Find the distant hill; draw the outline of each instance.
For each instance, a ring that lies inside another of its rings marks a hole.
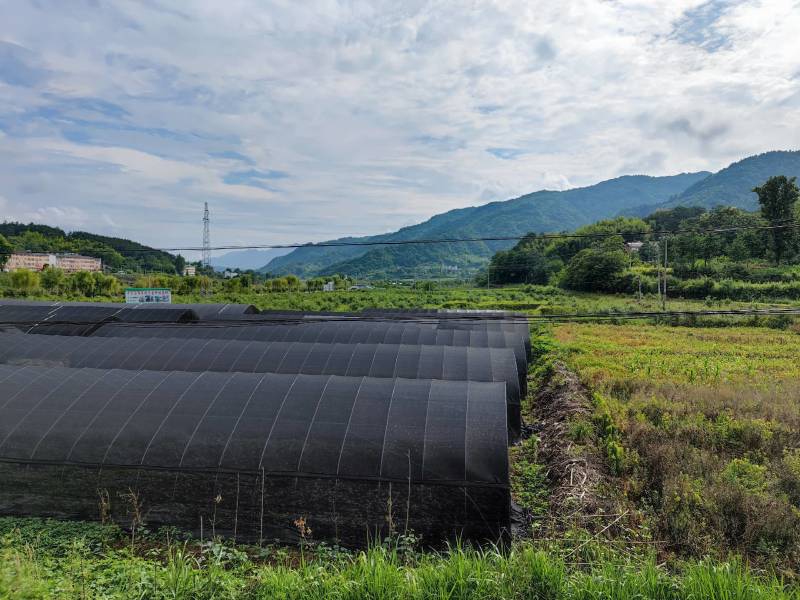
[[[681,205],[688,206],[700,206],[711,208],[717,205],[733,206],[747,210],[754,210],[758,208],[757,197],[751,190],[762,183],[771,176],[777,175],[796,176],[800,178],[800,151],[774,151],[749,157],[734,163],[727,167],[692,185],[676,197],[663,206],[667,208]]]
[[[661,205],[709,175],[708,171],[664,177],[652,177],[643,175],[625,176],[586,187],[563,191],[539,191],[510,200],[491,203],[481,206],[453,210],[433,217],[423,223],[401,229],[393,233],[361,238],[343,238],[335,242],[354,241],[363,242],[523,235],[530,231],[544,232],[570,230],[636,207]],[[276,274],[291,273],[302,276],[338,273],[350,274],[362,277],[393,277],[437,275],[445,270],[478,268],[498,250],[513,247],[514,241],[501,242],[473,242],[453,244],[423,244],[384,246],[352,246],[316,248],[299,248],[284,256],[273,259],[261,269]]]
[[[210,263],[212,267],[218,270],[233,269],[239,268],[241,270],[258,270],[272,259],[289,253],[292,249],[267,249],[263,250],[255,249],[249,250],[241,250],[229,252],[220,256],[210,258]]]
[[[22,251],[59,253],[70,252],[101,258],[104,265],[114,270],[141,270],[167,272],[176,272],[176,256],[129,240],[78,231],[68,233],[60,228],[30,223],[2,222],[0,226],[0,234],[7,238],[15,250]]]

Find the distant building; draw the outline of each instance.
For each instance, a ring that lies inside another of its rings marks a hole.
[[[323,283],[322,291],[325,292],[333,292],[335,289],[335,285],[334,281],[330,281],[324,284]]]
[[[239,273],[229,270],[225,270],[227,271],[224,271],[223,275],[225,279],[232,279],[238,277]]]
[[[196,266],[192,265],[185,265],[183,272],[184,277],[185,276],[196,276]]]
[[[12,254],[4,267],[4,271],[13,271],[21,269],[40,271],[47,267],[58,268],[68,273],[72,273],[80,271],[102,271],[102,259],[75,254],[62,254],[21,252]]]
[[[644,243],[640,241],[629,242],[625,243],[625,249],[629,252],[639,252],[643,246]]]
[[[353,285],[348,288],[352,291],[363,290],[369,290],[373,289],[373,286],[366,284],[356,284],[358,285]]]

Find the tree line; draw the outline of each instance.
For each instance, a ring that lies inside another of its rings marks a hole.
[[[709,278],[752,281],[763,283],[800,280],[800,273],[790,267],[800,263],[800,233],[796,228],[782,226],[800,222],[800,194],[794,178],[775,176],[753,190],[758,196],[760,210],[753,212],[722,206],[709,210],[697,207],[681,207],[657,211],[644,219],[624,217],[600,221],[575,230],[576,237],[555,238],[531,233],[510,249],[496,253],[487,268],[477,278],[478,285],[516,283],[553,284],[572,290],[603,292],[656,291],[666,257],[670,276],[679,289],[688,281]],[[694,285],[701,291],[690,289],[690,297],[701,293],[703,286]],[[707,230],[733,230],[715,233]]]

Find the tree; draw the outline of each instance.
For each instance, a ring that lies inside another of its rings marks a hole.
[[[175,270],[178,275],[183,275],[184,270],[186,263],[185,259],[182,255],[178,254],[175,259]]]
[[[775,176],[768,179],[764,184],[753,189],[758,196],[758,200],[761,207],[761,213],[771,226],[776,226],[785,224],[793,218],[795,204],[800,196],[795,177],[789,178],[785,176]],[[779,264],[790,244],[793,232],[784,228],[770,229],[770,237],[772,241],[772,249],[776,265]]]
[[[490,276],[490,283],[502,284],[507,283],[519,283],[546,284],[551,274],[559,270],[561,266],[561,260],[549,258],[545,255],[546,238],[538,238],[533,234],[529,234],[510,250],[497,252],[492,258],[487,271],[478,276],[475,280],[487,284],[486,278]]]
[[[81,296],[90,297],[95,294],[96,281],[91,272],[85,271],[80,271],[73,274],[70,278],[70,285],[74,291],[78,292]]]
[[[13,247],[9,241],[0,233],[0,270],[4,267],[8,261],[12,252],[13,252]]]
[[[41,284],[47,291],[53,294],[58,294],[62,285],[65,283],[64,271],[58,268],[46,267],[41,273]]]
[[[39,288],[40,282],[39,274],[40,273],[24,269],[19,269],[12,272],[10,276],[11,286],[17,291],[25,293],[30,293]]]
[[[613,292],[618,291],[619,279],[629,262],[629,258],[623,250],[610,244],[605,244],[601,246],[595,246],[581,250],[570,260],[563,273],[562,285],[569,289],[584,291],[592,291]]]

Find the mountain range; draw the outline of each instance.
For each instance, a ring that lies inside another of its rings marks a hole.
[[[301,247],[283,256],[274,258],[260,269],[273,275],[290,274],[307,277],[340,273],[365,278],[423,277],[456,272],[469,272],[484,265],[495,251],[512,247],[515,241],[462,242],[442,244],[368,245],[375,242],[400,242],[431,239],[521,236],[529,232],[549,232],[568,231],[595,221],[616,216],[643,216],[659,209],[682,205],[709,207],[725,204],[753,211],[757,206],[757,197],[751,190],[772,175],[800,176],[800,151],[775,151],[745,158],[715,173],[705,171],[668,176],[627,175],[585,187],[561,191],[542,190],[513,199],[449,211],[435,216],[422,223],[404,228],[392,233],[366,237],[331,240],[336,243],[355,242],[362,245],[315,247]]]

